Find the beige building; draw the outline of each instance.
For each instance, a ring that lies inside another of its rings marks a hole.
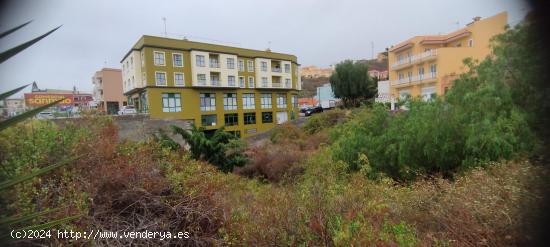
[[[96,72],[92,78],[92,81],[94,85],[93,94],[94,101],[98,109],[109,114],[117,114],[120,109],[126,104],[126,98],[123,94],[123,88],[122,73],[120,69],[107,68],[103,68],[102,70]]]
[[[503,12],[487,18],[474,17],[472,22],[460,29],[444,35],[430,35],[416,36],[393,46],[389,50],[389,68],[390,94],[395,98],[421,97],[427,100],[437,95],[442,96],[452,85],[454,80],[462,73],[466,72],[467,68],[463,63],[463,59],[470,58],[477,60],[482,60],[491,53],[490,41],[494,36],[504,32],[507,24],[507,13]]]
[[[9,117],[12,117],[20,114],[24,112],[26,108],[25,102],[24,98],[11,98],[9,99],[5,99],[4,102],[4,114]]]
[[[330,77],[333,71],[333,68],[320,68],[316,66],[305,66],[300,69],[300,74],[305,78],[313,78],[326,77]]]

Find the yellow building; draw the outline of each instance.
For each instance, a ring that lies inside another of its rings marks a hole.
[[[264,131],[298,116],[297,92],[302,88],[296,56],[272,52],[247,49],[168,38],[149,36],[142,36],[121,61],[123,74],[123,89],[130,105],[134,105],[140,112],[148,113],[151,118],[176,119],[188,120],[211,131],[222,127],[238,136],[247,136]]]
[[[415,97],[422,96],[425,100],[438,95],[443,95],[452,85],[453,80],[467,70],[462,61],[466,58],[481,60],[491,53],[490,42],[492,37],[505,31],[507,23],[507,13],[505,12],[483,19],[477,17],[463,28],[445,35],[416,36],[391,47],[389,51],[389,71],[390,89],[392,97],[397,98]]]

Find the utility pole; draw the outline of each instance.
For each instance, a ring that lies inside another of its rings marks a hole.
[[[162,19],[164,23],[164,36],[167,37],[167,33],[166,22],[166,17],[163,17]]]

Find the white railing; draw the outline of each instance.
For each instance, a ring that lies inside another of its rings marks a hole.
[[[390,82],[391,85],[397,85],[409,83],[418,82],[429,80],[431,80],[437,78],[437,73],[430,73],[428,74],[418,75],[410,77],[411,78],[407,77],[402,79],[395,80]]]
[[[392,63],[392,68],[395,68],[405,64],[411,64],[415,62],[423,59],[437,56],[437,49],[432,49],[434,50],[429,50],[422,53],[417,54],[398,61],[393,64]]]

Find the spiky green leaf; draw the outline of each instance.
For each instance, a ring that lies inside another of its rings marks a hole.
[[[61,27],[62,26],[58,26],[50,31],[36,38],[26,42],[22,44],[8,50],[1,53],[0,54],[0,63],[2,63],[10,58],[15,55],[29,47],[52,33]]]
[[[27,84],[27,85],[22,86],[13,90],[0,94],[0,100],[3,100],[12,95],[20,91],[29,85],[31,84]]]
[[[57,209],[50,209],[35,213],[25,215],[21,216],[14,216],[1,219],[0,220],[0,225],[13,225],[25,222],[30,220],[59,210],[59,208],[55,208]]]
[[[0,38],[2,38],[8,35],[25,26],[31,22],[33,22],[31,21],[33,20],[29,21],[23,24],[11,29],[4,32],[0,34]]]
[[[0,123],[0,131],[1,131],[18,123],[34,116],[40,112],[64,100],[65,98],[58,100],[49,104],[39,107],[36,108],[13,117],[1,122]]]
[[[60,167],[69,164],[81,156],[77,156],[77,157],[70,158],[68,159],[55,164],[44,167],[30,173],[16,177],[0,183],[0,191],[8,188],[14,185],[28,180],[44,174],[52,171]]]

